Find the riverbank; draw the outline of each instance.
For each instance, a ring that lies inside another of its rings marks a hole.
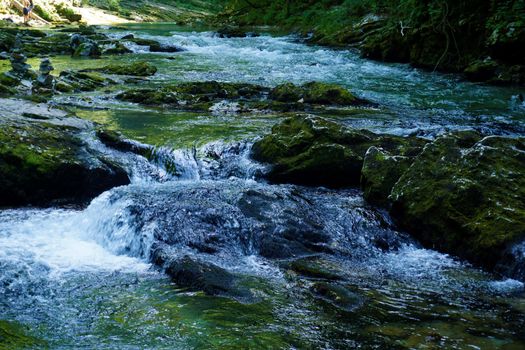
[[[219,23],[230,23],[237,26],[272,25],[302,35],[308,42],[335,47],[355,47],[359,49],[363,57],[389,62],[402,62],[434,71],[463,73],[468,80],[500,85],[525,85],[525,65],[523,49],[525,45],[525,8],[522,2],[515,1],[491,3],[484,1],[457,2],[453,1],[433,2],[429,4],[408,2],[367,0],[358,2],[352,1],[333,4],[318,2],[307,4],[301,1],[272,1],[259,6],[243,1],[230,3],[226,10],[220,17]]]

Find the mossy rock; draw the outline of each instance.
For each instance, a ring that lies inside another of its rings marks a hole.
[[[126,54],[134,52],[128,48],[124,45],[120,43],[116,43],[111,47],[105,50],[104,50],[103,54],[108,55],[121,55]]]
[[[392,190],[391,198],[393,202],[391,213],[401,228],[405,229],[429,247],[464,258],[478,265],[492,269],[502,259],[503,253],[514,244],[525,239],[525,139],[494,136],[484,137],[474,132],[461,132],[441,137],[427,145],[411,166],[401,177]]]
[[[329,280],[338,280],[342,279],[342,274],[340,270],[332,263],[323,259],[316,257],[307,257],[305,258],[297,259],[290,263],[289,268],[293,271],[303,276],[311,278]]]
[[[256,97],[262,97],[262,93],[267,89],[256,85],[237,83],[227,83],[211,81],[205,82],[190,82],[182,83],[157,89],[130,89],[118,95],[117,99],[125,101],[149,105],[170,105],[181,108],[196,110],[208,110],[214,102],[218,102],[224,99],[250,99]]]
[[[136,45],[143,46],[156,46],[156,45],[160,46],[160,43],[157,41],[149,39],[137,38],[130,38],[124,40],[135,43]]]
[[[361,176],[361,185],[364,197],[368,202],[386,207],[389,203],[388,199],[392,189],[402,175],[408,170],[414,159],[413,155],[419,152],[416,146],[409,156],[393,155],[386,151],[377,147],[373,146],[368,149],[364,158]],[[421,151],[423,145],[421,143]]]
[[[487,81],[495,77],[498,69],[498,64],[493,61],[476,61],[467,67],[464,71],[465,76],[470,80],[476,82],[480,82]]]
[[[406,138],[389,135],[380,135],[364,130],[351,129],[319,117],[305,116],[298,116],[289,118],[272,128],[272,133],[265,136],[254,144],[252,150],[252,156],[255,160],[272,165],[267,175],[271,182],[334,187],[356,186],[360,185],[361,171],[365,155],[368,149],[372,146],[382,147],[386,150],[400,155],[416,151],[420,147],[422,140],[415,138]]]
[[[61,72],[57,80],[56,87],[58,91],[64,92],[77,91],[93,91],[99,88],[114,84],[114,81],[101,75],[97,73],[79,72],[68,70]]]
[[[32,117],[31,120],[9,121],[4,121],[0,130],[0,207],[33,205],[44,206],[55,204],[84,204],[101,193],[113,187],[130,183],[128,177],[122,168],[89,149],[79,136],[83,130],[72,126],[52,124],[44,120],[38,120]]]
[[[92,41],[87,41],[79,44],[79,45],[74,51],[72,56],[75,57],[84,57],[99,58],[101,55],[101,51],[97,43],[96,43]]]
[[[143,77],[155,75],[157,71],[157,68],[151,64],[142,60],[141,62],[136,62],[129,64],[116,64],[108,65],[104,67],[97,69],[93,69],[89,71],[101,72],[107,74],[122,75],[139,76]]]
[[[299,86],[297,86],[291,83],[281,84],[270,91],[269,98],[281,102],[297,102],[301,100],[303,103],[325,105],[340,105],[344,106],[355,105],[360,101],[347,90],[339,85],[319,82],[312,82]]]
[[[48,344],[44,341],[35,337],[28,335],[28,327],[25,327],[17,323],[0,320],[0,349],[14,349],[47,348]]]

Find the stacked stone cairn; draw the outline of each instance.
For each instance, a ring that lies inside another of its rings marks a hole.
[[[54,69],[49,58],[42,58],[39,70],[39,74],[37,78],[34,82],[33,91],[43,94],[50,94],[54,92],[55,84],[55,78],[50,74]]]

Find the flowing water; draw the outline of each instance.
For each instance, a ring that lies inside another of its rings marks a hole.
[[[365,203],[359,190],[332,190],[267,184],[254,177],[262,166],[249,160],[250,144],[284,116],[280,115],[237,115],[219,107],[209,113],[175,112],[163,107],[147,108],[115,101],[114,94],[127,87],[119,85],[103,92],[58,97],[54,102],[70,106],[78,115],[122,131],[129,138],[158,147],[159,161],[153,165],[141,157],[109,150],[89,135],[85,135],[91,146],[124,164],[132,176],[132,184],[103,193],[84,210],[54,209],[0,210],[0,348],[107,349],[314,349],[382,348],[397,349],[525,349],[525,292],[522,282],[502,280],[443,254],[422,248],[403,232],[396,231],[387,214]],[[72,60],[67,57],[52,57],[56,69],[97,67],[115,61],[147,60],[159,67],[159,73],[144,85],[156,86],[167,82],[209,80],[255,83],[270,86],[289,81],[300,83],[315,80],[334,82],[350,88],[355,94],[378,103],[379,108],[355,109],[341,115],[323,114],[345,124],[380,132],[431,137],[453,129],[476,129],[504,135],[524,135],[525,105],[518,100],[518,89],[482,86],[461,81],[458,77],[419,71],[404,65],[388,65],[360,59],[355,52],[307,46],[290,37],[261,37],[241,39],[221,39],[208,32],[192,32],[168,24],[138,25],[104,31],[117,38],[129,33],[184,47],[187,51],[174,54],[153,54],[136,45],[134,54],[97,60]],[[212,296],[181,289],[150,263],[152,248],[160,242],[169,245],[173,255],[190,255],[218,265],[238,276],[243,294]],[[344,290],[342,302],[313,293],[320,280],[300,276],[287,269],[287,260],[273,244],[284,237],[295,237],[284,248],[291,251],[307,240],[320,251],[315,257],[340,275],[337,285]],[[162,158],[176,164],[176,175],[164,170]],[[196,244],[213,241],[213,251],[202,249]]]

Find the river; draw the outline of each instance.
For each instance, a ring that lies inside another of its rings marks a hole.
[[[176,164],[177,173],[171,176],[160,163],[152,164],[140,157],[107,149],[91,135],[85,135],[91,146],[126,164],[133,183],[102,194],[85,209],[21,209],[0,211],[0,348],[107,349],[337,349],[360,348],[421,349],[440,348],[463,349],[525,349],[525,290],[522,282],[498,278],[436,251],[425,249],[404,233],[396,230],[386,212],[366,204],[359,189],[334,190],[286,185],[270,185],[254,176],[261,166],[249,159],[250,144],[283,117],[269,114],[238,115],[226,103],[207,113],[171,111],[160,106],[148,108],[114,100],[114,95],[126,87],[121,84],[102,92],[56,96],[53,103],[67,106],[80,116],[106,125],[137,141],[159,147],[159,153]],[[360,97],[376,102],[378,107],[357,108],[335,116],[326,111],[323,115],[346,125],[400,135],[416,135],[431,138],[451,130],[470,129],[511,136],[525,135],[525,106],[517,97],[524,89],[484,86],[463,81],[457,76],[426,72],[398,64],[386,64],[360,59],[357,52],[304,45],[296,37],[260,37],[222,40],[209,32],[195,32],[169,24],[131,24],[125,27],[102,29],[115,39],[127,34],[180,46],[187,51],[171,54],[153,54],[143,47],[133,46],[134,54],[97,60],[73,60],[68,57],[52,57],[55,69],[100,67],[104,63],[147,60],[159,68],[159,73],[142,85],[155,86],[172,82],[210,80],[254,83],[270,87],[283,82],[301,83],[316,80],[342,84]],[[339,272],[348,301],[340,305],[311,292],[319,281],[291,273],[283,262],[260,253],[267,235],[278,230],[312,230],[329,241],[334,254],[318,254],[322,262]],[[238,276],[245,293],[232,296],[211,296],[178,288],[164,273],[151,264],[151,249],[160,239],[170,242],[174,254],[195,256],[220,266]],[[217,252],[201,252],[192,245],[203,237],[212,237],[221,243]]]

